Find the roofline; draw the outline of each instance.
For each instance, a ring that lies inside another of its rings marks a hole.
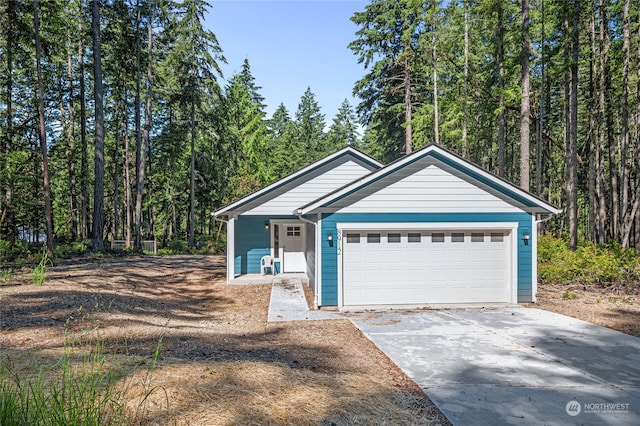
[[[383,164],[359,150],[351,146],[347,146],[289,175],[269,185],[243,197],[211,213],[214,218],[225,214],[249,202],[254,199],[259,197],[282,185],[295,179],[304,174],[348,153],[354,154],[362,160],[371,164],[379,168],[383,168]]]
[[[404,156],[394,161],[386,166],[342,187],[299,208],[293,213],[300,214],[307,214],[335,200],[361,188],[370,182],[394,171],[400,168],[407,163],[412,162],[426,155],[432,151],[439,153],[469,168],[474,172],[498,184],[504,189],[514,193],[518,196],[532,202],[550,214],[557,214],[562,211],[552,205],[530,193],[518,187],[505,179],[485,170],[456,154],[434,143],[430,143],[424,147],[410,154]]]

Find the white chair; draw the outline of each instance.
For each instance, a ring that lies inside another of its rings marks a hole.
[[[260,267],[261,274],[264,275],[266,274],[265,270],[268,269],[270,270],[269,274],[274,274],[274,258],[268,255],[261,258]]]

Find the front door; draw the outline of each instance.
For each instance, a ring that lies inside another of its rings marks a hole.
[[[286,273],[289,272],[306,272],[305,247],[305,223],[295,222],[297,223],[282,223],[278,225],[279,235],[279,253],[282,260],[282,271]]]

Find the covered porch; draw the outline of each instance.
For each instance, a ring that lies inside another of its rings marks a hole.
[[[233,279],[229,280],[229,284],[243,285],[252,284],[273,284],[274,280],[298,279],[305,285],[309,285],[310,280],[306,273],[282,273],[277,275],[269,274],[244,274],[236,276]]]

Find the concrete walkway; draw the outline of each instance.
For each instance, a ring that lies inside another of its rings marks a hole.
[[[393,311],[360,314],[350,318],[355,325],[418,384],[447,417],[455,425],[571,425],[640,425],[640,339],[599,326],[546,311],[517,307],[485,309]]]
[[[301,279],[299,278],[280,277],[276,276],[273,280],[268,316],[268,322],[287,321],[318,320],[345,319],[338,312],[334,312],[318,310],[309,310],[305,297]]]

